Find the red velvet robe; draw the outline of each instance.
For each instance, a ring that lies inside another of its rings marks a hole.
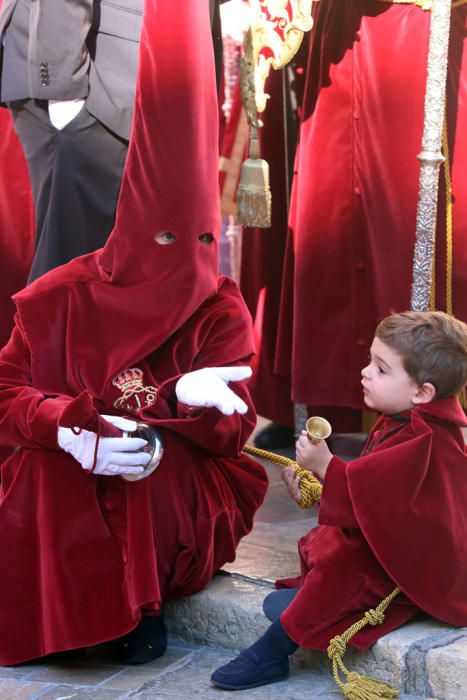
[[[310,40],[310,53],[291,204],[289,253],[285,266],[281,317],[275,361],[276,372],[292,374],[292,397],[295,402],[311,405],[363,408],[359,372],[366,362],[376,323],[390,312],[409,308],[420,166],[417,156],[421,151],[426,73],[431,13],[416,6],[367,0],[323,0],[313,4],[315,21]],[[467,9],[465,4],[452,10],[447,97],[448,128],[454,201],[453,314],[467,321],[467,247],[465,237],[467,226],[467,178],[465,174],[467,132],[464,127],[467,102],[467,56],[465,32]],[[446,309],[446,261],[444,186],[441,175],[438,206],[436,308]]]
[[[289,636],[302,646],[324,650],[334,635],[339,634],[362,617],[364,611],[376,607],[397,585],[402,590],[386,611],[384,623],[376,627],[366,626],[350,642],[363,651],[380,637],[403,624],[418,612],[423,611],[452,625],[463,626],[467,625],[467,528],[465,514],[467,499],[467,455],[460,427],[467,425],[463,411],[456,399],[443,399],[429,404],[421,405],[397,418],[381,416],[371,434],[362,457],[347,463],[333,456],[325,477],[319,513],[319,525],[299,541],[302,570],[301,581],[278,581],[278,585],[301,585],[300,591],[280,618]]]
[[[236,383],[235,391],[251,406],[247,415],[224,416],[216,409],[205,409],[195,417],[175,400],[174,383],[181,374],[206,366],[249,362],[242,354],[251,328],[248,315],[234,283],[224,277],[217,293],[206,300],[187,322],[153,353],[131,366],[143,370],[143,386],[160,388],[156,403],[143,409],[140,418],[158,427],[166,449],[161,464],[151,476],[139,482],[127,482],[120,478],[88,475],[72,457],[58,448],[56,437],[58,425],[80,425],[92,429],[100,413],[118,414],[114,404],[123,394],[110,380],[92,400],[82,377],[80,390],[57,364],[45,374],[35,370],[35,359],[48,349],[45,335],[43,347],[32,347],[19,317],[11,340],[0,356],[0,441],[21,447],[3,464],[0,512],[0,546],[2,575],[0,579],[0,663],[10,665],[56,651],[91,645],[125,634],[137,624],[143,607],[160,612],[162,601],[191,594],[204,587],[221,564],[234,559],[238,540],[252,528],[253,514],[262,501],[267,481],[263,468],[239,453],[254,425],[254,411],[245,384]],[[64,345],[58,336],[52,344]]]

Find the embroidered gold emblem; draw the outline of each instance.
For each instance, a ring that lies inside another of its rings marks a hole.
[[[131,368],[125,370],[120,373],[112,380],[112,384],[119,389],[122,394],[113,404],[115,408],[127,411],[136,415],[140,415],[143,409],[148,407],[154,404],[157,398],[158,389],[153,386],[143,386],[143,372],[138,368]]]

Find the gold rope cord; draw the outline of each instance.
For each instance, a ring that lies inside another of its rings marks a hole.
[[[255,457],[265,460],[278,465],[284,468],[291,466],[295,468],[296,475],[300,477],[299,485],[301,496],[299,507],[304,509],[308,509],[319,503],[321,497],[322,485],[311,473],[306,470],[301,468],[294,460],[281,455],[257,448],[248,444],[243,447],[243,452]]]
[[[443,154],[445,158],[443,166],[444,168],[446,205],[446,313],[452,315],[453,311],[452,300],[452,276],[453,272],[452,268],[453,260],[453,218],[452,195],[452,183],[450,165],[449,148],[447,126],[447,114],[445,113],[442,138],[442,144]]]
[[[376,608],[366,611],[361,619],[356,622],[341,634],[336,636],[331,640],[327,650],[328,655],[332,662],[333,677],[336,683],[340,688],[345,697],[351,700],[370,700],[380,698],[395,698],[399,696],[399,692],[386,684],[369,677],[361,675],[355,672],[350,672],[344,664],[342,658],[346,650],[347,645],[351,638],[368,624],[373,626],[381,624],[384,620],[384,613],[393,600],[401,590],[397,586]],[[344,675],[346,680],[341,681],[340,672]]]

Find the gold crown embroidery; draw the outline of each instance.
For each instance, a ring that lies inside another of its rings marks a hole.
[[[153,386],[143,386],[143,371],[138,368],[131,368],[122,371],[112,380],[112,384],[123,394],[113,404],[115,408],[127,411],[136,415],[140,415],[143,409],[148,407],[154,404],[157,398],[158,389]]]

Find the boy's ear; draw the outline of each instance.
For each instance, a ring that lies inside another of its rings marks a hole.
[[[413,404],[419,404],[428,403],[435,399],[436,395],[436,390],[433,384],[428,382],[426,382],[418,387],[415,394],[412,399]]]

